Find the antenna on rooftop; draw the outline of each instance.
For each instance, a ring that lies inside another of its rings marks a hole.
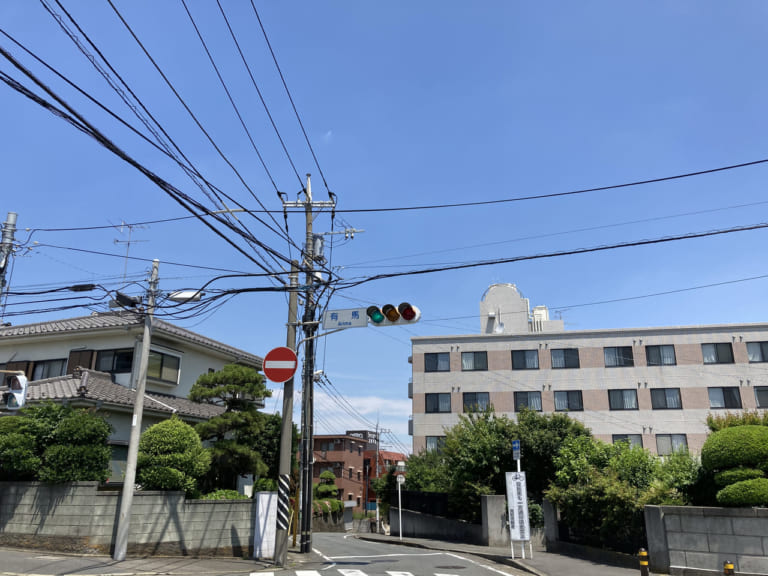
[[[132,243],[145,242],[148,240],[132,240],[132,232],[134,228],[139,229],[146,229],[148,226],[133,224],[129,224],[121,220],[120,226],[112,224],[122,234],[124,233],[124,229],[128,229],[128,236],[127,240],[113,239],[114,244],[126,244],[126,251],[123,276],[123,281],[125,281],[127,276],[127,269],[130,247]]]

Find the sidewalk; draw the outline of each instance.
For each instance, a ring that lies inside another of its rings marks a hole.
[[[158,557],[131,558],[118,562],[107,556],[91,555],[73,555],[35,550],[26,550],[3,547],[0,551],[3,560],[0,566],[0,574],[4,576],[40,575],[53,576],[93,575],[106,576],[157,576],[164,575],[187,576],[229,576],[248,575],[264,571],[276,571],[276,566],[270,561],[232,558]],[[314,554],[305,555],[294,549],[289,549],[286,569],[295,569],[314,558]]]
[[[564,555],[547,552],[542,549],[533,549],[533,558],[529,558],[529,550],[526,546],[526,560],[521,559],[519,546],[515,547],[516,559],[511,558],[511,548],[503,547],[491,547],[418,538],[405,538],[401,540],[396,536],[367,533],[358,533],[353,536],[360,539],[422,548],[468,554],[490,560],[498,564],[504,564],[537,576],[637,576],[639,572],[639,564],[637,569],[632,569],[600,563]]]

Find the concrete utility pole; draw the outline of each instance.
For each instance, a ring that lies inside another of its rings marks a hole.
[[[313,232],[313,207],[335,207],[335,201],[323,201],[313,202],[311,188],[310,174],[308,174],[304,202],[283,202],[284,207],[304,207],[306,218],[306,241],[303,262],[306,274],[305,287],[305,305],[302,321],[305,345],[305,352],[302,378],[303,386],[302,409],[301,470],[301,538],[300,549],[302,553],[311,553],[312,514],[313,446],[313,415],[314,335],[318,325],[314,318],[316,309],[315,288],[316,279],[314,269],[314,261],[322,259],[322,253],[315,254],[315,238]]]
[[[126,557],[130,524],[130,518],[135,485],[135,480],[139,440],[140,440],[144,398],[146,385],[153,316],[158,280],[159,260],[155,259],[153,262],[147,297],[147,303],[138,378],[136,385],[136,393],[123,488],[113,559],[117,561],[123,561]]]
[[[2,296],[6,282],[5,277],[11,255],[13,251],[14,235],[16,228],[17,213],[13,212],[8,212],[7,217],[2,229],[2,240],[0,243],[0,299]]]
[[[293,422],[292,424],[294,381],[292,376],[283,386],[283,405],[281,430],[278,489],[278,505],[276,521],[276,538],[275,561],[278,566],[285,567],[287,556],[290,514],[290,477],[292,458]],[[296,345],[298,285],[299,266],[297,261],[291,261],[289,308],[287,330],[287,347],[295,351]]]

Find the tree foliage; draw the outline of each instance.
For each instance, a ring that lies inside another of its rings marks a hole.
[[[224,413],[196,426],[200,438],[211,446],[212,465],[202,484],[206,491],[217,489],[233,489],[237,487],[237,477],[247,475],[277,480],[279,465],[280,439],[282,417],[278,415],[268,415],[258,411],[252,400],[270,396],[271,392],[266,388],[263,376],[253,369],[242,365],[230,364],[216,372],[202,375],[191,389],[189,397],[194,401],[222,406],[227,409]],[[298,445],[298,433],[294,425],[293,434],[293,447],[294,455]]]
[[[0,419],[0,478],[7,480],[38,480],[51,483],[78,481],[105,481],[108,477],[111,452],[107,443],[112,427],[100,416],[82,409],[47,402],[24,408],[20,414]]]
[[[138,483],[146,490],[182,490],[190,497],[199,496],[198,481],[208,470],[211,464],[210,452],[203,448],[200,438],[192,427],[180,420],[176,415],[171,418],[149,427],[142,435],[139,444],[136,475]]]

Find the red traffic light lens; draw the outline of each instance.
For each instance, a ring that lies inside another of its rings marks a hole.
[[[400,314],[404,320],[409,321],[413,320],[416,316],[416,312],[410,304],[406,302],[399,304],[398,310]]]

